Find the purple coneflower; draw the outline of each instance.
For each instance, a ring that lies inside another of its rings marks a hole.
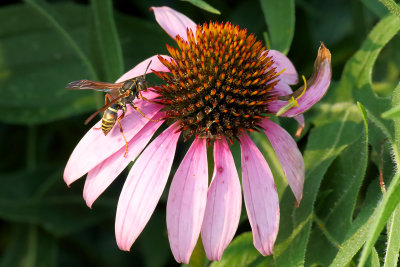
[[[265,256],[272,253],[279,226],[279,200],[271,171],[266,160],[248,135],[251,131],[264,131],[275,151],[297,202],[301,202],[304,179],[304,164],[302,156],[293,138],[282,128],[268,119],[271,114],[296,118],[301,128],[304,124],[303,113],[321,99],[328,89],[331,77],[330,52],[321,44],[314,67],[314,73],[304,86],[293,92],[289,86],[298,83],[298,75],[290,60],[280,52],[266,49],[252,34],[229,23],[206,23],[199,26],[182,14],[167,7],[153,7],[157,22],[177,43],[178,49],[167,46],[170,56],[153,56],[123,75],[118,82],[142,75],[151,59],[150,70],[166,82],[143,94],[154,101],[135,100],[135,104],[151,121],[130,107],[121,122],[128,145],[128,152],[124,158],[125,142],[117,126],[106,137],[101,131],[92,129],[82,138],[69,159],[64,174],[64,180],[69,185],[87,173],[83,196],[89,207],[131,161],[136,160],[127,177],[118,202],[115,227],[117,244],[121,250],[128,250],[146,225],[158,202],[169,177],[178,140],[181,134],[185,140],[195,138],[173,178],[167,200],[167,223],[169,242],[175,259],[179,262],[188,263],[200,233],[207,256],[210,260],[220,260],[225,249],[233,238],[238,226],[242,202],[240,181],[228,142],[239,141],[241,148],[242,185],[246,209],[252,230],[255,247]],[[214,158],[214,170],[212,180],[208,183],[207,145],[213,144]],[[171,125],[146,147],[155,132],[166,121]]]

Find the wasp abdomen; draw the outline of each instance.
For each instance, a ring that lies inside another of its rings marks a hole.
[[[101,127],[104,134],[105,135],[107,135],[111,130],[115,124],[117,119],[118,113],[117,115],[118,108],[117,104],[115,104],[106,109],[103,115],[102,121],[102,125]]]

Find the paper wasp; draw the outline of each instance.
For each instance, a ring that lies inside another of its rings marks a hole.
[[[69,83],[65,88],[72,90],[94,90],[106,92],[105,101],[105,105],[90,116],[85,122],[85,126],[98,114],[104,111],[102,119],[102,124],[100,128],[94,128],[97,129],[101,129],[106,136],[109,133],[116,123],[118,123],[121,133],[125,141],[126,148],[124,156],[126,156],[128,149],[128,143],[123,133],[123,129],[121,125],[120,121],[125,115],[127,108],[125,107],[129,104],[144,117],[152,121],[155,121],[145,116],[141,110],[132,103],[135,98],[140,98],[150,102],[155,103],[142,96],[141,91],[147,91],[148,85],[145,79],[145,75],[152,61],[150,61],[145,71],[144,75],[118,83],[99,82],[87,80],[80,80]],[[118,117],[118,111],[122,109],[122,114]],[[111,102],[107,103],[107,98]]]

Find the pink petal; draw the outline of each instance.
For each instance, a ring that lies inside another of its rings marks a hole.
[[[81,177],[123,147],[125,147],[125,142],[117,124],[114,127],[106,137],[101,130],[93,129],[100,127],[101,121],[91,128],[78,144],[72,153],[69,159],[66,167],[64,171],[64,181],[69,185]],[[140,113],[128,106],[125,117],[120,121],[127,141],[129,142],[149,121],[148,119],[143,117]],[[141,101],[136,105],[149,118],[153,117],[162,107],[162,105],[153,104],[145,101]]]
[[[283,129],[283,128],[267,119],[264,119],[261,125],[264,129],[265,134],[266,134],[279,160],[288,182],[295,196],[298,204],[302,198],[303,188],[305,173],[304,161],[301,153],[298,148],[296,143],[286,130]]]
[[[165,6],[161,7],[151,7],[150,10],[154,11],[155,17],[160,26],[174,39],[175,39],[178,34],[183,40],[188,41],[187,36],[187,28],[192,29],[193,33],[196,34],[196,24],[190,19],[186,16],[179,12],[175,11],[175,10]]]
[[[279,200],[271,171],[263,156],[246,133],[240,137],[241,146],[242,178],[242,182],[245,204],[248,216],[253,233],[254,245],[261,254],[265,256],[273,253],[273,247],[277,235],[279,224]]]
[[[126,167],[132,160],[133,162],[150,140],[153,135],[163,122],[164,121],[152,122],[154,121],[149,121],[142,130],[141,129],[129,143],[128,141],[128,151],[126,157],[122,156],[125,152],[126,147],[123,147],[89,172],[85,182],[83,194],[85,200],[88,206],[91,207],[93,203],[105,190]],[[161,118],[162,114],[160,113],[152,118],[155,120]]]
[[[136,161],[128,175],[127,179],[124,185],[118,202],[115,226],[115,230],[118,247],[122,250],[128,251],[147,223],[157,204],[166,184],[173,161],[177,143],[180,133],[175,131],[179,128],[176,124],[173,124],[153,141]]]
[[[213,178],[207,194],[207,204],[201,232],[202,240],[208,259],[217,261],[221,260],[222,254],[233,238],[238,226],[241,212],[241,188],[235,164],[227,143],[225,139],[214,141],[214,160],[215,164]]]
[[[279,76],[279,80],[284,82],[285,83],[290,85],[297,84],[298,82],[298,75],[296,70],[294,66],[290,60],[283,54],[280,52],[276,50],[268,50],[268,56],[272,56],[274,63],[271,67],[276,67],[276,72],[278,73],[284,70]]]
[[[200,232],[207,200],[208,171],[206,145],[206,139],[196,138],[184,158],[175,174],[172,182],[170,188],[167,205],[167,221],[168,235],[171,249],[177,262],[189,263],[189,259],[198,239]]]
[[[297,115],[293,117],[298,123],[298,128],[295,134],[296,137],[300,137],[301,134],[305,127],[305,122],[304,115],[302,114],[298,115]]]
[[[307,88],[303,95],[297,100],[299,107],[294,107],[282,114],[282,116],[291,117],[298,115],[303,113],[309,109],[323,97],[326,93],[329,87],[331,79],[331,55],[328,49],[322,44],[319,49],[317,58],[314,65],[314,71],[311,77],[307,82]],[[268,109],[273,112],[277,112],[277,111],[288,103],[288,101],[278,100],[269,102]]]
[[[136,77],[144,75],[147,67],[148,67],[146,74],[152,72],[152,70],[154,70],[160,72],[169,72],[168,68],[163,65],[159,60],[157,55],[155,55],[143,61],[127,72],[120,77],[116,82],[116,83],[125,81],[129,79],[136,78]],[[164,55],[163,55],[162,56],[167,59],[171,57]],[[150,67],[149,64],[150,60],[151,62]]]
[[[271,91],[271,93],[276,95],[279,96],[283,96],[288,95],[293,93],[293,91],[289,85],[284,81],[280,80],[274,87]]]

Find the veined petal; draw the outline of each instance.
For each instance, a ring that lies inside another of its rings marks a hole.
[[[207,204],[201,232],[202,240],[205,251],[207,255],[208,259],[216,261],[220,260],[224,251],[231,241],[237,229],[239,222],[241,210],[241,187],[233,158],[225,138],[214,141],[214,170],[213,177],[207,195]]]
[[[321,43],[318,53],[314,66],[314,70],[312,75],[307,82],[307,88],[303,95],[297,99],[298,107],[293,107],[286,111],[280,116],[293,117],[303,113],[313,106],[316,103],[325,95],[330,84],[331,78],[331,55],[328,49]],[[268,106],[269,110],[276,113],[284,106],[288,104],[288,101],[284,100],[276,100],[269,102]],[[294,94],[298,93],[300,95],[304,87],[300,87]]]
[[[261,125],[264,129],[264,131],[268,138],[279,160],[289,185],[291,188],[296,198],[298,205],[302,198],[303,189],[305,173],[304,161],[301,153],[298,148],[296,143],[286,130],[283,129],[283,128],[267,119],[264,119]]]
[[[84,187],[83,196],[90,209],[93,203],[105,190],[126,167],[129,163],[135,159],[148,143],[155,132],[161,125],[163,121],[154,122],[150,120],[140,132],[128,143],[128,151],[126,157],[122,156],[125,152],[125,146],[90,171],[88,173]],[[160,119],[162,115],[161,112],[152,118],[155,120]]]
[[[274,87],[271,91],[272,94],[279,96],[283,96],[288,95],[293,93],[293,91],[289,85],[285,82],[281,80],[274,86]]]
[[[175,132],[178,128],[176,124],[173,124],[153,141],[145,150],[136,161],[128,175],[119,199],[117,209],[115,227],[116,238],[118,246],[121,250],[129,251],[130,248],[147,223],[157,204],[166,184],[172,164],[180,132]]]
[[[64,181],[69,185],[84,175],[113,154],[126,145],[117,123],[106,137],[100,129],[95,129],[101,127],[101,121],[88,131],[75,148],[70,157],[64,172]],[[125,137],[128,142],[150,121],[147,119],[153,117],[162,107],[162,105],[155,104],[144,101],[139,102],[136,106],[149,118],[145,118],[137,111],[128,106],[125,116],[120,122],[124,132]]]
[[[254,245],[259,252],[264,256],[272,254],[279,226],[279,200],[271,171],[266,161],[261,153],[246,133],[240,137],[241,147],[242,181],[243,191],[246,208],[253,234],[253,239]]]
[[[176,172],[170,187],[167,205],[167,222],[168,236],[172,252],[177,262],[189,263],[189,259],[198,239],[200,232],[207,200],[208,171],[206,145],[206,139],[196,138],[180,165]]]
[[[297,84],[298,82],[298,75],[296,70],[294,66],[290,60],[283,54],[280,52],[276,50],[268,50],[268,56],[272,56],[273,62],[275,63],[271,66],[276,68],[275,72],[279,73],[283,70],[284,70],[278,77],[280,81],[290,85]]]
[[[127,72],[120,77],[116,82],[116,83],[125,81],[129,79],[135,78],[151,72],[154,70],[160,72],[169,72],[168,68],[163,65],[158,58],[158,54],[143,61]],[[170,57],[166,55],[161,56],[167,59],[170,59]],[[151,62],[150,67],[149,64],[150,60]],[[146,70],[147,66],[148,68],[146,72]]]
[[[196,24],[190,19],[186,16],[179,12],[175,11],[175,10],[165,6],[161,7],[151,7],[150,10],[154,11],[155,17],[160,26],[174,39],[175,39],[178,34],[183,40],[188,41],[187,36],[187,28],[192,29],[193,33],[196,34]]]

